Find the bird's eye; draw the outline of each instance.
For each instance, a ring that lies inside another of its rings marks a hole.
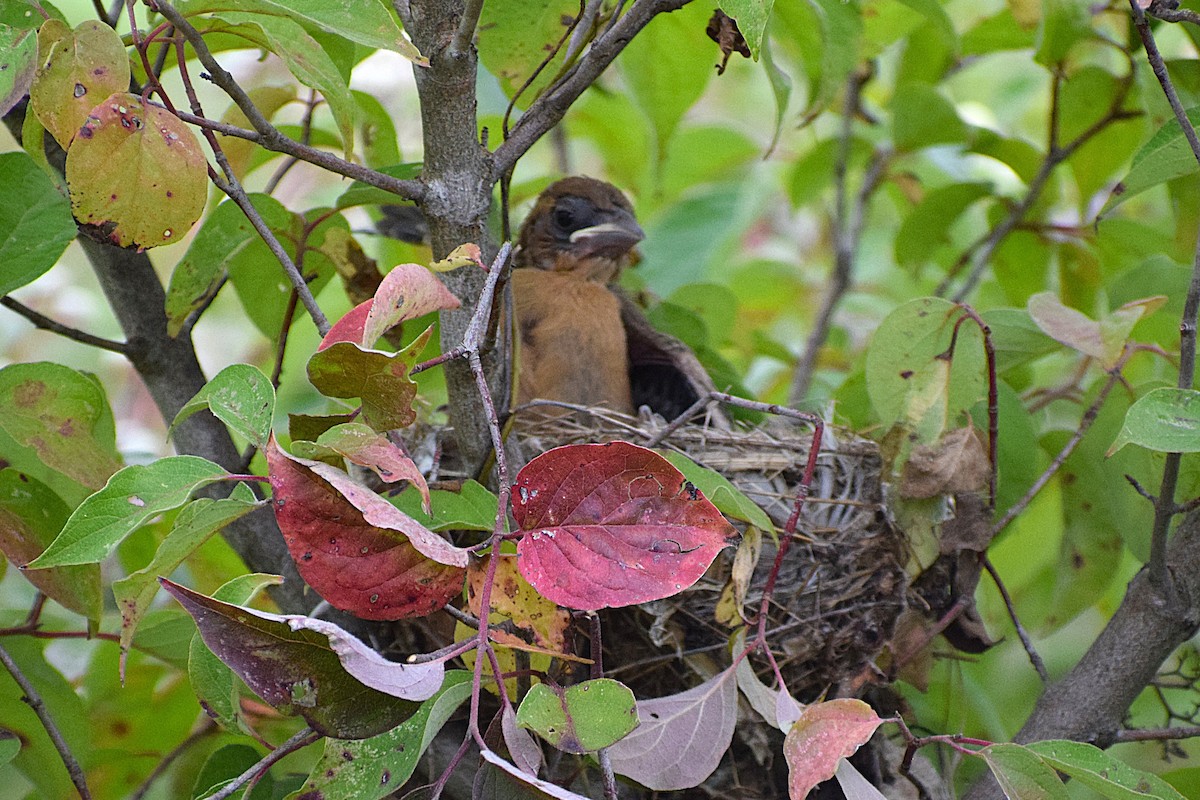
[[[572,230],[576,220],[574,212],[570,208],[559,207],[554,210],[553,218],[555,225],[561,229],[566,230]]]

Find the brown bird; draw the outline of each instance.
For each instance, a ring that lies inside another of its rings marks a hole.
[[[675,339],[654,329],[632,299],[611,285],[632,262],[633,248],[645,236],[624,193],[610,184],[584,176],[560,180],[543,191],[520,231],[512,282],[515,313],[520,340],[518,404],[539,398],[585,405],[602,405],[629,414],[644,404],[670,420],[714,387],[690,348]]]
[[[621,318],[621,301],[607,287],[629,263],[633,247],[645,236],[626,197],[610,184],[586,177],[572,177],[555,182],[541,194],[518,236],[519,249],[512,279],[515,314],[520,338],[518,403],[538,398],[588,405],[604,405],[627,414],[633,411],[626,335]]]

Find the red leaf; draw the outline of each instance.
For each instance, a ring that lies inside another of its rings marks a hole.
[[[814,704],[806,707],[787,734],[784,745],[784,755],[789,768],[789,794],[792,800],[803,800],[816,784],[833,777],[840,759],[851,755],[870,738],[882,721],[867,704],[859,700],[845,698]]]
[[[671,596],[689,587],[701,577],[721,549],[733,543],[736,532],[715,507],[673,466],[655,452],[622,441],[599,445],[572,445],[554,449],[532,460],[518,474],[513,493],[513,514],[524,534],[517,547],[520,573],[549,600],[567,607],[584,610],[631,605]]]
[[[317,349],[323,350],[338,342],[349,342],[355,344],[361,344],[366,321],[373,304],[374,299],[369,299],[356,306],[348,312],[332,326],[321,342]]]
[[[276,517],[302,578],[332,605],[366,619],[387,620],[426,615],[441,607],[463,588],[467,554],[424,527],[331,466],[296,459],[283,452],[271,438],[266,451]],[[326,477],[343,478],[345,485],[335,488]],[[343,496],[350,489],[354,498]]]

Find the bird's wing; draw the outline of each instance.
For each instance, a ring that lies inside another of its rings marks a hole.
[[[683,413],[700,398],[717,390],[711,378],[693,351],[679,339],[655,329],[635,301],[614,286],[613,291],[620,301],[621,317],[627,340],[632,398],[634,409],[646,406],[670,421]],[[726,429],[729,425],[728,417],[718,409],[713,409],[712,420],[718,426]]]

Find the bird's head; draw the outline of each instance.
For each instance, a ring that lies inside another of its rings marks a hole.
[[[644,233],[637,223],[630,203],[623,193],[611,184],[587,177],[571,177],[556,182],[543,191],[521,229],[518,240],[520,247],[517,266],[576,273],[586,279],[607,283],[616,277],[620,270],[629,263],[633,247],[644,238]]]

